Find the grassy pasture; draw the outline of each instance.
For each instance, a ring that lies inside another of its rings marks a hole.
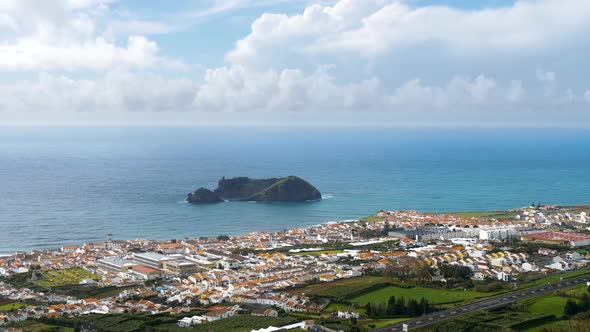
[[[346,279],[323,283],[319,283],[303,287],[290,290],[288,292],[292,294],[299,294],[304,293],[308,295],[338,299],[345,299],[361,292],[365,289],[371,289],[374,287],[387,283],[387,279],[382,277],[366,276],[361,277]]]
[[[404,297],[406,300],[411,299],[419,300],[423,297],[432,304],[436,304],[458,302],[483,297],[490,296],[491,294],[487,293],[472,291],[437,289],[421,287],[406,288],[402,288],[394,286],[389,286],[382,289],[377,290],[352,298],[351,301],[355,304],[362,305],[366,305],[367,302],[378,303],[386,303],[391,296],[395,296],[397,298]]]
[[[83,269],[77,268],[72,269],[54,270],[45,271],[42,275],[43,280],[37,280],[36,283],[42,286],[49,287],[56,287],[68,285],[72,285],[79,284],[81,280],[88,279],[92,279],[97,280],[101,278],[94,274]]]
[[[502,211],[466,211],[462,212],[446,212],[442,214],[449,215],[453,215],[463,217],[478,217],[498,219],[514,219],[517,214],[516,212]]]
[[[5,311],[16,310],[27,307],[27,305],[26,303],[18,302],[12,302],[14,303],[3,304],[5,305],[0,305],[0,312]]]

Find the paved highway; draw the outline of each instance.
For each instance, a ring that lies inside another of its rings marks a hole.
[[[410,320],[394,324],[388,326],[373,330],[375,332],[384,332],[403,331],[403,324],[407,324],[409,330],[424,327],[434,323],[438,323],[474,312],[484,310],[492,309],[504,306],[508,304],[528,298],[552,292],[561,289],[576,286],[590,281],[590,274],[566,279],[556,282],[506,293],[469,304],[454,307],[414,318]]]

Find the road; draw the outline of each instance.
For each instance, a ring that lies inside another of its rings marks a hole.
[[[433,324],[438,323],[477,311],[493,309],[518,301],[528,298],[579,285],[590,281],[590,274],[566,279],[560,281],[510,292],[504,293],[500,295],[469,304],[458,306],[428,314],[405,321],[373,330],[375,332],[386,332],[403,331],[403,324],[407,324],[409,330],[420,328]]]

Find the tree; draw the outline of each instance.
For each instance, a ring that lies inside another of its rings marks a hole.
[[[581,307],[583,311],[589,310],[590,308],[590,298],[587,293],[584,293],[582,296],[580,306]]]
[[[387,316],[391,316],[395,315],[395,305],[396,301],[395,296],[390,296],[387,306]]]
[[[572,316],[576,314],[579,310],[579,306],[578,305],[574,300],[570,299],[569,298],[565,305],[564,310],[564,315],[567,316]]]
[[[405,298],[403,297],[397,299],[394,308],[393,313],[396,314],[405,314],[406,312],[406,305]]]
[[[365,306],[365,309],[367,316],[372,317],[370,316],[374,316],[373,315],[372,309],[371,302],[368,302]]]
[[[407,305],[406,310],[407,314],[411,315],[412,316],[417,316],[421,315],[420,311],[420,307],[416,299],[409,299]]]
[[[427,300],[423,297],[422,297],[419,304],[420,310],[421,315],[426,314],[430,312],[430,306]]]

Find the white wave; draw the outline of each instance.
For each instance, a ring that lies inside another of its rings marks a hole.
[[[335,196],[334,195],[330,194],[323,194],[321,198],[325,200],[326,199],[331,199]]]
[[[359,220],[357,219],[345,219],[343,220],[329,220],[324,223],[327,224],[333,224],[344,223],[355,222]]]
[[[184,200],[176,202],[179,204],[184,204],[189,202],[187,200]]]

